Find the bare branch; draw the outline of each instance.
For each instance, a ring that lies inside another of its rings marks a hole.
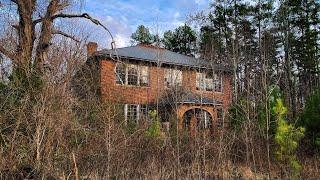
[[[13,60],[15,59],[15,57],[13,53],[11,53],[3,47],[1,45],[0,48],[0,53],[1,53],[10,59]]]
[[[89,20],[95,24],[100,26],[102,27],[108,32],[112,39],[112,40],[114,44],[114,39],[112,34],[108,28],[102,24],[99,20],[92,18],[89,14],[85,13],[81,14],[69,14],[59,13],[61,14],[57,14],[51,17],[52,19],[53,20],[57,18],[85,18]],[[43,18],[41,18],[36,20],[35,19],[34,24],[36,24],[41,22],[45,19]]]
[[[80,42],[78,39],[73,36],[63,32],[59,30],[53,30],[52,34],[58,34],[71,39],[77,42]]]
[[[85,13],[79,15],[73,14],[65,14],[61,13],[56,15],[55,14],[52,18],[52,19],[61,18],[85,18],[91,20],[94,24],[98,25],[100,24],[99,21],[91,17],[89,14]]]
[[[111,37],[112,41],[111,43],[112,49],[116,48],[114,47],[115,45],[114,38],[112,34],[108,28],[102,24],[99,20],[92,18],[89,14],[85,13],[84,13],[80,15],[69,14],[65,14],[61,13],[61,14],[54,15],[52,18],[54,19],[59,18],[85,18],[89,20],[95,24],[102,27],[102,28],[108,32]]]

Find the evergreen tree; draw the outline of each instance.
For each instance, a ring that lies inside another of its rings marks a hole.
[[[163,40],[162,41],[166,49],[183,54],[188,55],[194,55],[196,48],[196,42],[197,38],[196,33],[191,27],[185,24],[186,25],[181,26],[177,28],[173,31],[166,31],[164,34]]]
[[[296,156],[296,150],[298,146],[300,140],[304,135],[304,133],[305,129],[301,127],[296,128],[292,125],[287,123],[285,119],[284,118],[287,112],[287,108],[283,105],[282,99],[276,99],[277,102],[273,108],[273,110],[276,115],[277,126],[276,128],[275,141],[278,146],[276,152],[276,153],[278,160],[286,165],[288,164],[291,172],[289,173],[291,177],[291,178],[298,179],[301,168],[302,168]]]
[[[131,39],[132,39],[134,43],[153,44],[151,43],[153,43],[155,38],[154,38],[155,36],[150,33],[148,28],[147,28],[143,25],[139,25],[136,31],[137,32],[135,32],[131,35]]]

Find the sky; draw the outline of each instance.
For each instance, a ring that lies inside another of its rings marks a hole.
[[[187,21],[189,15],[193,15],[200,11],[209,7],[209,0],[85,0],[82,6],[83,11],[88,13],[95,18],[99,19],[100,21],[110,29],[115,39],[117,47],[130,46],[130,36],[136,29],[138,25],[144,25],[148,27],[153,34],[161,34],[165,31],[174,29]],[[88,24],[84,27],[90,32],[89,40],[97,41],[100,46],[108,46],[110,41],[110,37],[106,35],[102,29]]]

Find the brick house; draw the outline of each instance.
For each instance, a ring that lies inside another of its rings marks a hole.
[[[118,104],[122,104],[123,112],[126,121],[137,123],[143,119],[148,119],[148,113],[150,109],[157,109],[163,122],[168,121],[169,116],[165,116],[164,113],[170,114],[174,116],[178,119],[178,126],[182,129],[187,129],[193,132],[200,130],[207,129],[213,131],[222,127],[224,122],[224,113],[228,108],[231,102],[231,69],[222,65],[212,64],[205,60],[183,55],[161,48],[150,45],[140,45],[110,50],[104,49],[97,52],[97,44],[92,42],[87,45],[88,58],[87,63],[91,65],[93,61],[97,66],[95,76],[97,76],[96,80],[99,85],[97,91],[103,101],[107,101]]]

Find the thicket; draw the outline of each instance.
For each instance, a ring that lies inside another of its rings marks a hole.
[[[102,24],[87,14],[72,14],[72,6],[65,0],[37,1],[12,0],[7,4],[0,4],[4,9],[1,20],[5,17],[16,17],[2,24],[0,42],[1,66],[10,62],[13,68],[10,77],[0,82],[0,179],[166,179],[230,179],[234,178],[263,179],[289,179],[295,177],[306,179],[319,177],[319,156],[317,152],[307,156],[305,151],[313,150],[319,141],[319,91],[310,97],[311,92],[319,86],[319,28],[319,3],[315,1],[282,1],[278,4],[271,1],[260,1],[248,3],[244,1],[216,1],[210,5],[209,13],[191,18],[200,24],[200,43],[190,26],[184,25],[166,36],[163,41],[168,49],[187,54],[197,54],[213,63],[232,65],[233,97],[232,109],[225,116],[226,128],[216,129],[217,135],[209,135],[203,132],[198,132],[192,137],[188,131],[178,130],[176,116],[165,117],[170,124],[169,132],[163,129],[155,112],[151,113],[153,123],[143,122],[138,124],[125,123],[123,110],[113,103],[101,101],[97,92],[97,86],[90,86],[97,76],[83,65],[86,59],[82,41],[75,43],[74,30],[69,22],[62,19],[76,17],[87,19],[100,26]],[[150,43],[154,41],[159,42],[159,36],[151,36],[147,29],[140,26],[137,36],[132,36],[139,42]],[[74,85],[75,76],[81,82],[80,95],[76,93]],[[296,119],[304,108],[297,127],[305,127],[305,137],[301,140],[303,129],[295,127]],[[91,76],[76,76],[82,69]],[[176,104],[172,104],[170,112],[175,113]],[[283,105],[276,100],[280,97],[284,99]],[[174,100],[179,94],[165,98]],[[59,34],[67,37],[61,38],[54,37]],[[279,88],[270,87],[274,82]],[[289,107],[286,114],[284,106]],[[148,36],[139,36],[140,32]],[[305,98],[309,98],[304,107]],[[70,35],[61,31],[68,31]],[[184,38],[184,34],[191,38]]]

